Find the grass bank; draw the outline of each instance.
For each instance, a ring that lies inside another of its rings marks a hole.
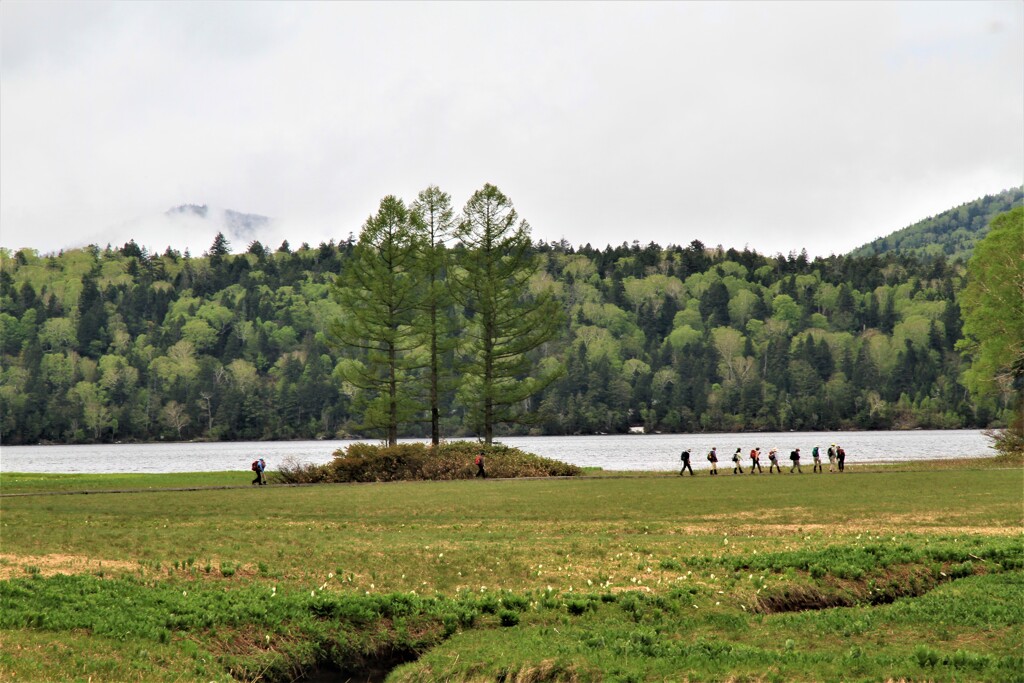
[[[1022,670],[1020,630],[1024,623],[1024,556],[1022,552],[1024,470],[968,463],[962,468],[855,468],[842,475],[706,476],[603,476],[556,480],[418,482],[250,488],[246,474],[60,476],[3,474],[0,480],[1,677],[11,680],[288,680],[329,665],[362,677],[389,671],[393,680],[959,680],[1012,680]],[[15,497],[7,493],[129,488],[138,493]]]

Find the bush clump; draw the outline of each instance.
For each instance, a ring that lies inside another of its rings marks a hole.
[[[437,448],[421,443],[405,443],[390,447],[382,445],[357,443],[335,452],[333,461],[322,465],[285,465],[278,471],[278,479],[286,483],[328,483],[471,479],[477,474],[477,468],[474,463],[476,455],[483,453],[487,476],[497,478],[575,476],[582,474],[582,469],[574,465],[524,452],[518,449],[499,445],[486,445],[464,441],[442,443]]]

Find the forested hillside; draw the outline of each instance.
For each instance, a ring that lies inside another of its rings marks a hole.
[[[767,257],[750,252],[712,250],[695,241],[685,247],[631,244],[602,250],[538,243],[533,248],[540,265],[533,284],[551,287],[566,314],[559,336],[533,352],[536,366],[563,363],[562,377],[529,400],[545,417],[528,429],[545,434],[620,432],[639,424],[649,431],[925,428],[979,427],[1003,416],[999,402],[974,405],[958,381],[963,360],[953,349],[962,332],[956,296],[962,285],[962,266],[897,254],[808,260],[805,256]],[[269,439],[320,438],[351,434],[360,417],[352,408],[355,388],[343,381],[340,368],[355,351],[333,345],[326,329],[345,312],[331,294],[332,284],[352,255],[352,242],[271,250],[256,242],[238,255],[219,236],[206,255],[148,254],[132,241],[121,248],[89,248],[42,256],[30,250],[2,254],[0,274],[0,410],[3,444],[171,439]],[[442,434],[445,438],[470,433],[456,384],[443,395]],[[465,311],[450,310],[457,331]],[[430,434],[428,424],[406,435]],[[445,362],[458,362],[456,344]]]
[[[1017,187],[966,203],[875,240],[854,250],[852,256],[867,256],[892,252],[919,256],[926,258],[944,257],[953,260],[959,259],[966,262],[972,254],[975,245],[987,235],[989,222],[994,217],[1024,203],[1024,187]]]

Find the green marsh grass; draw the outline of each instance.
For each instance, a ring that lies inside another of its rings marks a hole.
[[[1019,662],[1024,605],[1022,536],[1024,473],[1020,468],[851,469],[846,474],[700,477],[602,475],[571,480],[421,482],[249,488],[245,473],[133,476],[130,487],[122,480],[66,475],[48,481],[53,490],[136,489],[132,494],[6,496],[12,492],[42,492],[38,475],[2,474],[0,574],[1,678],[40,680],[288,680],[326,662],[358,666],[376,657],[392,664],[417,658],[393,671],[394,680],[566,680],[665,680],[1011,680]],[[84,594],[79,610],[52,596]],[[135,605],[105,618],[103,604]]]

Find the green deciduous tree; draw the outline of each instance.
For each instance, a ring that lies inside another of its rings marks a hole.
[[[457,234],[465,250],[461,255],[460,267],[451,274],[452,288],[457,300],[467,308],[467,345],[468,357],[462,393],[470,402],[470,412],[486,443],[492,443],[494,425],[528,420],[524,405],[527,399],[551,383],[558,375],[557,367],[531,374],[532,365],[529,353],[555,337],[563,325],[561,310],[549,290],[531,291],[531,280],[537,268],[531,251],[530,225],[519,219],[510,199],[495,186],[488,184],[474,193],[464,208]]]
[[[994,395],[1003,392],[1012,386],[1014,380],[1024,375],[1024,208],[1018,208],[994,218],[989,234],[978,245],[968,265],[968,283],[961,296],[960,305],[964,315],[964,343],[960,346],[969,353],[972,363],[964,378],[968,387],[977,395]]]
[[[993,219],[988,235],[978,244],[968,266],[968,283],[961,296],[960,305],[964,315],[963,331],[966,339],[959,345],[971,359],[971,366],[964,374],[965,385],[977,396],[999,396],[1016,411],[1016,419],[1012,420],[1010,436],[1016,436],[1014,450],[1024,447],[1024,419],[1020,415],[1024,382],[1024,207],[1019,207]]]

